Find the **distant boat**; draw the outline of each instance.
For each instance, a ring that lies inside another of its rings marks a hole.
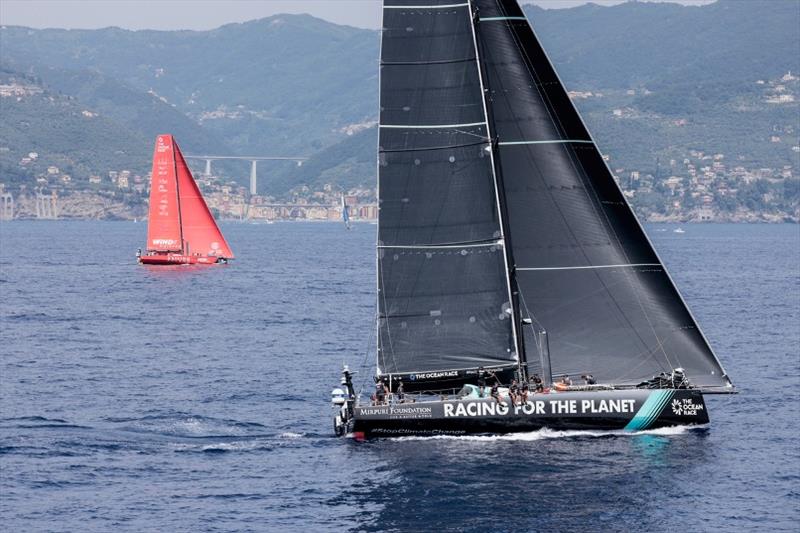
[[[349,211],[349,207],[346,202],[344,195],[341,195],[342,217],[344,223],[346,227],[349,231],[351,228],[350,218]]]
[[[154,265],[199,264],[210,264],[227,263],[234,255],[216,223],[172,135],[159,135],[156,141],[153,161],[146,251],[142,254],[141,250],[136,254],[140,263]]]
[[[680,234],[684,234],[685,232],[686,231],[681,228],[678,228],[672,231],[675,233]]]

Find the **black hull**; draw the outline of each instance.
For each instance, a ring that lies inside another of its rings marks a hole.
[[[669,426],[706,424],[709,420],[702,393],[694,390],[655,390],[634,389],[605,391],[572,391],[530,396],[526,404],[519,406],[499,405],[492,399],[430,401],[379,406],[356,407],[352,418],[346,421],[346,433],[357,439],[362,439],[416,435],[421,436],[483,434],[499,434],[534,431],[544,428],[559,430],[616,430],[639,431]]]

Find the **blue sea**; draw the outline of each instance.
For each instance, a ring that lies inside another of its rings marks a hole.
[[[368,351],[374,325],[374,225],[358,224],[351,231],[329,223],[226,224],[222,227],[238,257],[230,266],[150,268],[137,265],[133,254],[145,241],[146,224],[127,222],[12,221],[0,225],[0,526],[5,531],[595,531],[797,531],[800,517],[800,232],[798,225],[685,225],[682,235],[671,225],[647,225],[647,230],[741,395],[708,397],[711,424],[703,428],[672,428],[639,433],[543,431],[509,436],[406,438],[358,443],[333,437],[329,399],[343,363],[360,370],[356,381],[368,384],[374,362]]]

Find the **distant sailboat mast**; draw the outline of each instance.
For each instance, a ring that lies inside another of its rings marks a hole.
[[[349,231],[351,228],[349,209],[349,207],[346,202],[344,194],[342,194],[341,197],[342,219],[346,227]]]
[[[173,170],[176,177],[176,187],[177,203],[178,221],[180,232],[181,254],[185,255],[189,255],[188,244],[185,239],[181,209],[181,200],[180,179],[178,179],[178,164],[177,160],[178,158],[176,152],[178,151],[176,143],[173,142]]]

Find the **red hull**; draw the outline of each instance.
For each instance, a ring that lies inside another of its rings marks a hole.
[[[222,263],[227,263],[227,259],[219,257],[213,256],[185,255],[179,254],[157,254],[153,255],[144,255],[139,258],[139,262],[143,264],[154,265],[210,265]]]

